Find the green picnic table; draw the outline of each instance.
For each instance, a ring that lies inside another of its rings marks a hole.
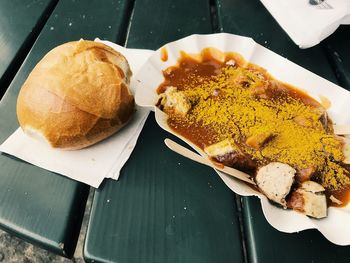
[[[259,201],[256,197],[241,197],[233,193],[223,182],[212,169],[197,164],[169,151],[162,141],[168,137],[177,140],[157,126],[152,112],[148,118],[132,155],[122,170],[118,181],[108,179],[95,191],[84,246],[84,257],[87,262],[209,262],[349,262],[350,247],[333,245],[314,229],[292,234],[281,233],[268,224],[262,213]],[[68,41],[99,37],[130,48],[157,49],[164,44],[192,34],[226,32],[250,37],[260,44],[317,74],[350,90],[350,26],[342,26],[331,36],[313,48],[302,50],[295,45],[258,0],[129,0],[89,0],[1,0],[0,5],[0,91],[3,96],[0,103],[0,144],[18,127],[15,109],[17,95],[21,86],[31,70],[44,54],[54,47]],[[71,257],[74,253],[89,190],[88,186],[37,167],[5,154],[0,154],[0,227],[30,242],[67,257]]]

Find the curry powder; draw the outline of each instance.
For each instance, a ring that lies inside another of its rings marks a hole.
[[[321,105],[309,105],[296,97],[290,96],[282,90],[280,96],[275,96],[271,98],[266,98],[266,89],[275,81],[256,66],[248,65],[244,67],[224,66],[218,75],[207,78],[199,78],[194,74],[189,76],[190,82],[180,89],[194,106],[190,112],[184,116],[173,115],[169,116],[178,122],[191,124],[195,123],[214,131],[215,137],[209,144],[218,142],[231,137],[242,146],[241,150],[257,162],[272,161],[285,163],[299,169],[306,169],[311,167],[322,168],[319,172],[320,177],[318,181],[326,188],[336,190],[350,184],[347,170],[339,164],[344,158],[342,150],[343,142],[331,132],[327,131],[320,121],[320,117],[325,111]],[[273,139],[266,143],[262,148],[258,149],[242,144],[250,136],[269,133],[273,135]]]

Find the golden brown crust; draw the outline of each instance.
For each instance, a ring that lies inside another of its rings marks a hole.
[[[29,130],[43,135],[52,147],[67,149],[79,149],[93,144],[111,135],[121,128],[130,118],[134,110],[134,99],[128,88],[131,73],[128,63],[122,55],[103,44],[90,41],[78,41],[64,44],[50,51],[35,67],[22,87],[18,97],[17,106],[17,114],[19,122],[25,132]]]

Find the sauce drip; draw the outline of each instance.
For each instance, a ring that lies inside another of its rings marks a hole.
[[[168,53],[166,47],[162,47],[160,51],[160,56],[162,61],[165,62],[168,60]]]

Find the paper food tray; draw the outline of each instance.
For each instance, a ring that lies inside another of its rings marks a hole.
[[[305,91],[314,98],[318,99],[322,96],[327,98],[331,102],[331,106],[328,112],[334,123],[339,124],[350,123],[350,115],[346,114],[350,100],[350,92],[349,92],[284,58],[256,43],[250,38],[230,34],[220,33],[221,34],[203,35],[193,35],[165,45],[168,55],[168,61],[161,61],[161,48],[154,53],[143,66],[135,78],[138,81],[136,94],[135,98],[138,105],[151,108],[155,111],[156,121],[162,128],[179,137],[204,156],[204,152],[186,139],[174,133],[167,125],[167,115],[154,106],[158,98],[156,90],[160,83],[164,81],[162,71],[172,65],[176,64],[181,51],[188,53],[199,53],[203,48],[214,47],[224,52],[232,51],[240,54],[248,61],[264,68],[273,76],[279,80],[288,83]],[[260,197],[263,212],[268,222],[275,228],[280,231],[290,233],[314,228],[319,230],[327,239],[336,244],[341,245],[350,245],[350,206],[339,208],[330,207],[328,210],[328,217],[320,220],[310,218],[300,213],[290,210],[285,210],[272,205],[265,196],[249,187],[244,183],[217,171],[219,175],[228,187],[236,193],[245,196],[250,196],[254,195]]]

